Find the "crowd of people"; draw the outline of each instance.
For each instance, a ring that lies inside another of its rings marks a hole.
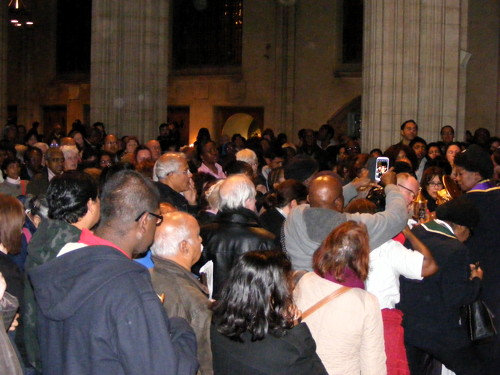
[[[76,121],[67,135],[59,124],[43,137],[36,122],[28,131],[23,125],[6,125],[0,147],[0,299],[4,328],[0,337],[0,374],[230,374],[431,375],[443,373],[486,375],[500,373],[500,340],[497,336],[478,342],[469,338],[460,309],[481,298],[496,317],[500,314],[500,140],[481,127],[458,143],[452,126],[444,126],[430,143],[418,136],[418,124],[410,119],[401,125],[401,141],[385,150],[375,149],[362,154],[359,142],[346,136],[336,137],[332,125],[298,131],[298,145],[268,129],[247,140],[241,133],[213,138],[207,128],[201,128],[193,145],[184,145],[174,124],[160,124],[158,139],[141,140],[136,137],[107,134],[102,122],[89,126]],[[384,171],[375,182],[377,157],[384,157]]]

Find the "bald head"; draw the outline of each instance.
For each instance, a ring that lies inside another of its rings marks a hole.
[[[174,211],[163,214],[163,222],[156,230],[154,242],[151,248],[153,255],[174,261],[187,269],[197,262],[201,254],[201,239],[199,235],[200,228],[195,218],[189,214],[181,211]]]
[[[337,178],[327,175],[318,177],[312,180],[309,186],[308,200],[311,206],[311,207],[332,209],[338,211],[342,211],[344,200],[341,182]]]

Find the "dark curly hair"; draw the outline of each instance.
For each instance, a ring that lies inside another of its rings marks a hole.
[[[277,250],[271,251],[254,251],[248,252],[239,257],[230,273],[229,277],[222,290],[219,298],[213,307],[213,318],[219,332],[235,341],[243,341],[242,336],[245,332],[251,333],[251,341],[262,340],[269,333],[279,337],[285,335],[287,330],[293,327],[293,318],[292,313],[293,302],[289,285],[289,278],[291,267],[290,262],[283,251]]]
[[[87,204],[89,199],[96,200],[98,195],[98,187],[96,181],[87,173],[76,171],[67,171],[61,175],[54,177],[51,181],[48,188],[46,197],[49,209],[49,218],[64,221],[71,224],[75,223],[87,213]]]

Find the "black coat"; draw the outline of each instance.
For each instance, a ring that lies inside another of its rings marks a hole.
[[[274,235],[262,227],[259,222],[256,214],[252,211],[245,208],[240,208],[233,210],[226,209],[218,213],[217,217],[213,223],[202,226],[200,234],[203,240],[204,250],[199,264],[202,264],[209,260],[214,261],[214,296],[216,297],[227,277],[236,259],[243,253],[254,250],[269,250],[274,248]]]
[[[155,182],[156,185],[159,191],[160,195],[160,203],[168,203],[172,205],[181,211],[191,213],[189,214],[195,215],[198,210],[198,206],[191,206],[183,195],[177,192],[171,188],[167,185],[160,182]]]
[[[403,311],[403,325],[405,332],[405,342],[422,349],[438,351],[464,348],[470,345],[470,341],[467,336],[466,329],[459,324],[461,306],[472,302],[478,297],[480,288],[480,279],[469,280],[470,272],[470,261],[467,247],[455,238],[453,234],[447,235],[435,231],[434,221],[426,224],[415,227],[412,231],[429,249],[440,269],[436,274],[421,281],[411,280],[401,277],[401,300],[397,307]]]
[[[481,345],[483,351],[489,357],[485,362],[490,366],[488,374],[500,374],[500,187],[493,187],[489,189],[469,191],[466,195],[475,205],[478,209],[480,214],[480,219],[478,224],[473,230],[473,234],[466,244],[470,249],[473,262],[479,261],[484,273],[482,284],[481,296],[496,318],[494,321],[498,334],[488,345]]]
[[[218,332],[214,324],[211,328],[211,336],[213,359],[214,373],[218,375],[231,375],[235,374],[242,375],[322,375],[327,373],[321,361],[316,352],[316,345],[306,324],[302,323],[288,331],[281,339],[269,334],[262,340],[252,342],[250,333],[243,334],[244,342],[236,342]]]
[[[282,226],[285,220],[285,218],[276,208],[272,208],[260,215],[259,219],[263,227],[275,235],[275,242],[277,246],[281,246],[280,243],[280,239]]]

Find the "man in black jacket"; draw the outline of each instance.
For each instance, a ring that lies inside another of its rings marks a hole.
[[[214,222],[203,226],[201,230],[201,236],[203,240],[204,250],[201,264],[209,260],[214,261],[214,298],[216,298],[232,267],[239,255],[252,250],[271,250],[274,246],[274,235],[260,226],[256,211],[256,191],[254,185],[246,175],[238,174],[229,177],[223,181],[219,189],[220,201],[220,210]]]
[[[196,195],[196,191],[187,160],[183,153],[177,152],[169,152],[164,154],[156,161],[153,172],[155,181],[160,193],[160,202],[170,203],[179,210],[195,215],[198,210]]]
[[[193,332],[185,320],[178,318],[168,318],[152,286],[148,270],[131,259],[134,255],[145,251],[152,242],[157,224],[161,224],[163,218],[159,214],[159,199],[157,191],[153,184],[134,171],[122,171],[111,177],[104,186],[101,196],[101,220],[94,234],[87,231],[85,241],[87,245],[60,256],[30,272],[39,309],[39,337],[42,357],[43,373],[48,375],[57,374],[195,374],[198,367],[196,356],[196,340]]]

